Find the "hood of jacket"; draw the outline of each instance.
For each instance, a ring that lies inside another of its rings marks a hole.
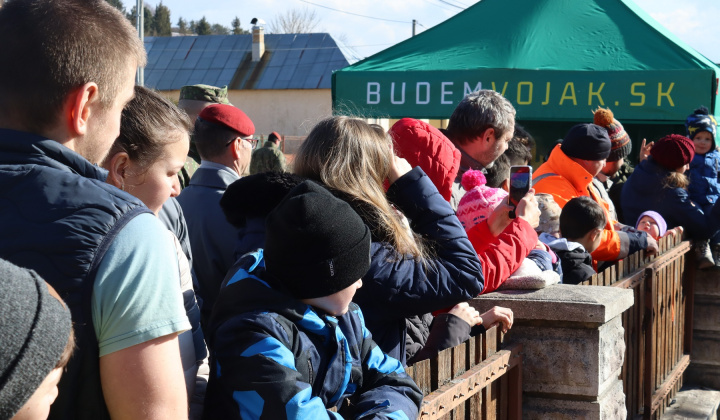
[[[461,153],[441,131],[427,123],[409,118],[404,118],[395,123],[389,132],[394,141],[395,151],[398,156],[407,160],[413,167],[420,166],[436,186],[441,195],[449,202],[452,195],[452,186],[458,174],[461,160]]]

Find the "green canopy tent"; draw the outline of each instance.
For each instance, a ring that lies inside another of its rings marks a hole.
[[[705,105],[716,115],[720,68],[674,36],[630,0],[482,0],[450,19],[416,36],[334,73],[332,83],[334,113],[379,118],[398,118],[407,117],[441,119],[449,118],[457,103],[468,93],[479,88],[494,89],[509,99],[517,110],[517,119],[546,144],[562,136],[573,123],[592,121],[592,110],[600,106],[610,107],[637,144],[643,137],[653,138],[671,131],[678,132],[687,115],[700,105]]]

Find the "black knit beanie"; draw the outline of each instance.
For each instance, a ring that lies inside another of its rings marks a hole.
[[[247,218],[266,217],[271,210],[281,201],[290,190],[302,182],[304,178],[288,172],[263,172],[240,178],[229,185],[220,200],[220,205],[229,223],[238,228],[244,227]]]
[[[69,339],[72,327],[70,313],[59,300],[51,295],[46,282],[33,271],[18,267],[4,260],[0,260],[0,341],[0,419],[11,419],[28,400],[60,360]]]
[[[592,161],[600,161],[609,157],[611,149],[611,142],[606,129],[595,124],[579,124],[572,127],[565,136],[561,145],[561,149],[568,157]]]
[[[370,230],[347,203],[335,197],[323,187],[311,181],[305,181],[290,191],[280,204],[268,215],[266,222],[266,242],[264,252],[267,274],[283,285],[292,296],[298,299],[307,299],[328,296],[348,287],[365,275],[370,265]]]

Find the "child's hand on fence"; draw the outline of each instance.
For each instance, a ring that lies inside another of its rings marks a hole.
[[[467,302],[463,302],[454,306],[449,312],[449,313],[454,315],[460,318],[466,322],[471,326],[483,323],[483,320],[480,316],[479,312],[474,308],[470,306]]]
[[[667,230],[664,236],[662,237],[671,236],[676,236],[676,235],[681,237],[683,233],[684,230],[682,226],[678,226],[674,228]]]
[[[496,306],[481,315],[482,323],[486,330],[491,328],[494,326],[499,324],[503,333],[505,333],[513,326],[513,314],[512,309]]]

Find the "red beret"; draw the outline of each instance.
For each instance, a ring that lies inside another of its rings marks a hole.
[[[250,136],[254,134],[255,130],[254,124],[248,116],[241,110],[231,105],[221,104],[213,104],[204,108],[199,115],[199,118],[209,122],[225,126],[237,132],[242,136]]]
[[[695,154],[695,150],[693,141],[683,135],[672,134],[659,139],[652,147],[650,153],[655,161],[668,170],[673,171],[691,162]]]

